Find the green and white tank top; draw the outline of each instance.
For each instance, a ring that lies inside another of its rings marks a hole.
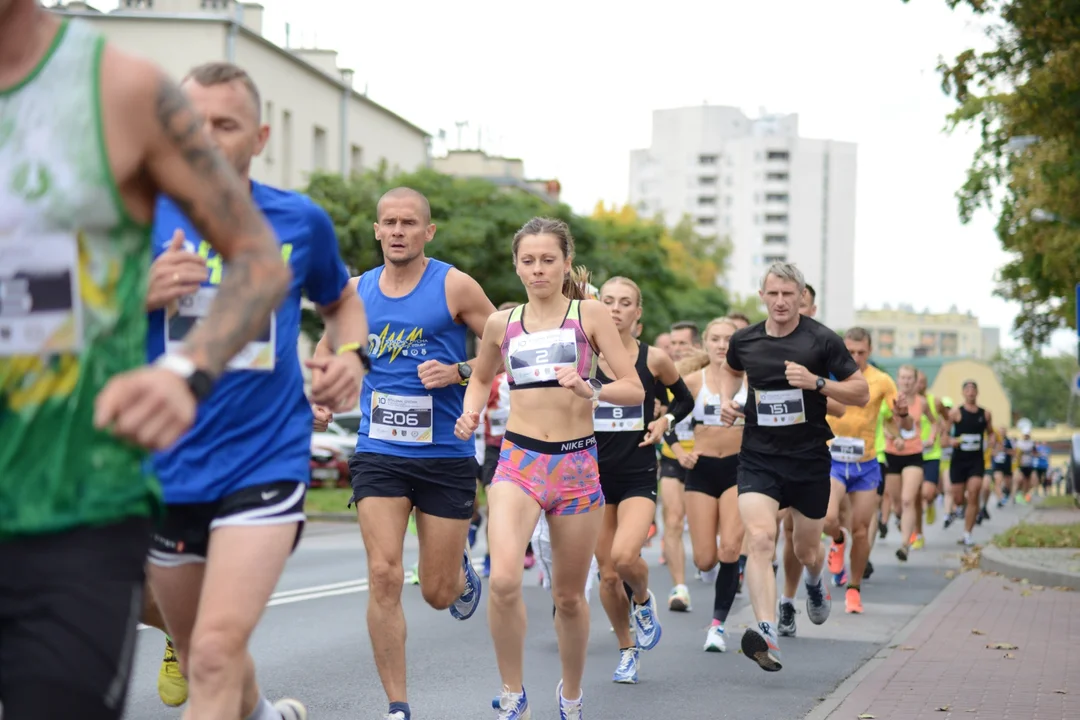
[[[18,84],[0,89],[0,539],[59,531],[151,514],[159,502],[160,490],[144,468],[145,453],[93,428],[94,400],[111,376],[144,365],[146,338],[145,294],[150,258],[149,227],[137,224],[126,215],[107,159],[101,110],[101,62],[105,41],[86,24],[64,20],[44,58]]]

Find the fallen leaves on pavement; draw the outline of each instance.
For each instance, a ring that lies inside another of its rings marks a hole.
[[[1004,642],[1000,642],[998,643],[991,643],[986,645],[986,649],[1005,650],[1015,650],[1019,648],[1015,644]]]
[[[983,631],[978,629],[972,629],[970,634],[977,635],[983,635],[987,634]]]

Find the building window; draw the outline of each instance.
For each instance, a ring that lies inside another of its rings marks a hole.
[[[282,158],[282,184],[284,188],[292,188],[293,137],[292,118],[291,113],[287,111],[283,111],[282,116],[281,140]]]
[[[716,217],[701,216],[703,217],[698,217],[696,221],[698,225],[703,225],[701,226],[710,225],[708,226],[715,225],[716,221]]]
[[[769,160],[789,161],[789,152],[785,150],[772,150],[768,151],[767,158]]]
[[[788,224],[788,214],[765,214],[765,223]]]
[[[766,193],[766,202],[772,202],[785,203],[789,202],[789,195],[786,193]]]
[[[764,236],[764,241],[766,245],[778,245],[782,244],[786,245],[788,241],[788,237],[786,235],[770,234]]]
[[[787,263],[787,255],[765,255],[764,258],[764,263],[767,265],[771,265],[775,263]]]
[[[715,176],[702,176],[698,178],[699,185],[706,186],[712,186],[717,184],[718,178]]]
[[[713,165],[717,164],[718,160],[718,155],[702,154],[698,156],[698,161],[700,165]]]
[[[202,9],[219,10],[227,9],[229,5],[230,0],[201,0],[201,5]]]
[[[264,149],[263,155],[267,164],[273,164],[274,158],[274,153],[273,151],[275,138],[272,132]],[[272,126],[273,124],[273,115],[274,107],[272,101],[265,101],[264,122]]]
[[[698,196],[697,201],[699,206],[712,206],[717,204],[717,198],[714,196]]]
[[[786,172],[770,172],[766,174],[766,180],[771,181],[785,181],[789,180],[789,174]]]
[[[363,149],[359,146],[355,145],[351,145],[350,154],[350,174],[357,175],[362,173],[363,167],[362,158],[363,160]]]
[[[153,9],[153,0],[124,0],[123,5],[124,9]]]
[[[312,161],[313,169],[317,171],[324,171],[327,167],[327,137],[325,129],[315,126],[313,130]]]

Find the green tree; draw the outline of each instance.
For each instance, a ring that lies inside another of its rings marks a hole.
[[[1080,0],[945,0],[952,9],[963,4],[984,18],[998,18],[987,32],[994,46],[987,51],[965,50],[952,61],[939,63],[943,91],[957,101],[957,109],[948,117],[947,128],[976,127],[983,138],[958,197],[960,218],[967,223],[979,207],[989,208],[999,216],[995,233],[1012,258],[999,272],[996,294],[1021,305],[1016,325],[1026,348],[1043,346],[1055,328],[1075,325],[1074,286],[1080,276]]]
[[[661,225],[623,213],[586,217],[575,215],[566,205],[551,205],[530,194],[504,188],[480,179],[457,179],[429,169],[390,177],[383,168],[346,178],[334,175],[313,176],[306,192],[328,212],[337,230],[342,257],[355,274],[382,264],[381,251],[372,234],[378,199],[388,188],[405,185],[424,193],[430,202],[437,233],[428,251],[431,256],[448,261],[475,278],[484,288],[493,303],[524,300],[524,291],[511,262],[511,238],[528,219],[540,215],[559,218],[567,222],[575,239],[576,263],[589,267],[597,286],[612,276],[628,276],[638,283],[643,292],[645,338],[650,339],[677,320],[706,321],[727,311],[726,293],[711,282],[705,287],[690,272],[674,268],[662,241],[666,232]],[[309,337],[319,337],[323,327],[316,313],[305,311],[302,328]]]
[[[1029,417],[1036,426],[1042,426],[1048,423],[1064,423],[1071,419],[1073,398],[1070,389],[1073,378],[1080,369],[1076,357],[1069,355],[1046,356],[1039,352],[1019,349],[1002,352],[991,363],[1009,397],[1015,417]]]

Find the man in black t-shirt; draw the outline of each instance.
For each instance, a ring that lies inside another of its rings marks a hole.
[[[763,278],[760,295],[768,311],[768,320],[737,331],[730,340],[721,388],[723,397],[722,420],[727,425],[740,416],[746,419],[738,472],[739,511],[751,546],[746,572],[757,625],[748,629],[742,639],[742,652],[769,672],[781,669],[776,626],[776,581],[771,569],[776,539],[778,511],[786,506],[792,509],[794,551],[804,570],[808,617],[817,625],[827,620],[832,602],[822,576],[826,557],[821,538],[831,487],[828,442],[833,436],[826,421],[827,397],[849,406],[865,406],[869,401],[869,387],[838,333],[798,312],[806,281],[792,263],[774,263]],[[745,378],[748,394],[746,407],[740,407],[732,400]]]

